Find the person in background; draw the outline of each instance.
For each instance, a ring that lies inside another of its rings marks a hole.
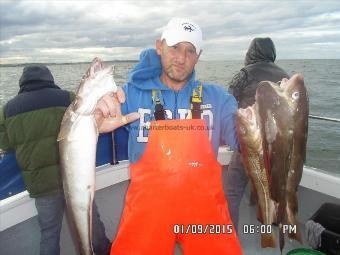
[[[185,254],[241,254],[240,244],[233,229],[228,235],[223,231],[218,234],[180,234],[173,230],[174,225],[181,224],[200,223],[203,227],[205,223],[220,222],[232,226],[222,188],[221,169],[216,160],[219,146],[227,144],[235,150],[239,149],[235,125],[236,99],[220,86],[201,82],[195,79],[194,68],[202,52],[202,31],[197,24],[186,18],[172,18],[165,27],[160,38],[156,40],[156,49],[146,49],[140,55],[140,61],[131,72],[127,83],[123,89],[126,99],[125,103],[121,95],[105,95],[97,105],[97,123],[102,123],[99,127],[100,132],[111,131],[119,125],[129,123],[129,154],[131,182],[126,197],[125,207],[119,231],[112,245],[111,254],[173,254],[175,242],[179,241]],[[197,125],[204,122],[205,129]],[[153,125],[160,125],[160,129],[155,129]],[[132,116],[133,112],[138,116]]]
[[[41,234],[40,245],[40,254],[45,255],[56,255],[60,254],[60,234],[65,205],[59,161],[59,155],[58,144],[56,139],[59,132],[60,124],[66,109],[72,101],[74,97],[73,93],[61,89],[54,83],[54,79],[49,69],[45,65],[37,64],[33,64],[25,67],[21,76],[19,83],[20,88],[17,96],[7,102],[4,107],[0,111],[0,149],[6,151],[15,150],[16,158],[22,174],[25,186],[31,198],[35,198],[35,203],[38,214],[38,220]],[[93,209],[93,243],[95,254],[108,254],[110,246],[110,240],[106,237],[104,226],[99,217],[98,210],[94,202]]]
[[[289,76],[284,70],[274,63],[276,56],[276,52],[274,44],[271,38],[254,38],[251,42],[246,55],[244,63],[245,65],[233,78],[229,85],[229,92],[236,98],[239,108],[246,108],[254,104],[256,90],[259,82],[265,80],[274,82],[278,82],[285,78],[289,78]],[[242,156],[238,151],[234,151],[227,171],[223,171],[223,177],[224,189],[227,199],[231,216],[233,223],[237,230],[239,219],[239,209],[241,200],[246,186],[248,182],[248,178],[242,162]]]

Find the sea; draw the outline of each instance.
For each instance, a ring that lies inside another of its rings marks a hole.
[[[318,60],[278,60],[276,63],[284,69],[291,75],[298,73],[303,73],[309,96],[310,114],[320,116],[340,119],[340,59],[328,60],[324,59]],[[321,169],[326,171],[340,174],[340,123],[314,119],[309,119],[306,165]],[[200,61],[196,67],[196,75],[198,79],[204,82],[215,83],[228,89],[228,83],[232,78],[243,66],[243,61],[239,60],[233,60],[231,61]],[[53,74],[56,84],[65,89],[75,91],[79,84],[80,80],[90,64],[88,63],[54,64],[47,64]],[[25,64],[20,65],[0,66],[0,105],[3,106],[7,101],[15,96],[18,92],[19,87],[18,82]],[[126,82],[129,71],[136,65],[137,61],[113,61],[105,63],[115,66],[114,78],[117,84],[121,86]]]

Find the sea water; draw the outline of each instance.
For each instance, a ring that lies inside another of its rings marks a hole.
[[[289,75],[296,73],[302,73],[305,78],[305,84],[309,94],[310,114],[340,119],[340,60],[280,60],[276,63],[287,71]],[[311,166],[340,174],[340,123],[330,122],[319,120],[309,119],[309,123],[306,165]],[[215,83],[228,88],[228,83],[232,78],[243,66],[243,61],[200,61],[196,67],[196,77],[203,82]],[[81,78],[84,74],[90,63],[77,63],[75,64],[47,64],[51,71],[55,79],[56,84],[65,89],[75,91],[79,84]],[[15,66],[0,66],[0,105],[4,105],[6,102],[17,94],[19,87],[18,82],[22,72],[24,65],[19,65]],[[115,65],[115,71],[114,78],[118,86],[122,85],[126,82],[128,73],[137,62],[132,61],[125,62],[111,62],[105,63]]]

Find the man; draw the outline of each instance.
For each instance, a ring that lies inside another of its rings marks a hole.
[[[57,138],[62,118],[66,109],[73,99],[75,94],[61,89],[54,83],[54,79],[49,69],[44,65],[35,64],[24,67],[19,83],[20,89],[18,95],[9,101],[0,112],[0,149],[7,150],[15,149],[16,158],[20,167],[25,185],[30,197],[35,198],[35,203],[38,214],[38,219],[41,232],[40,250],[40,254],[56,255],[60,253],[60,234],[64,210],[64,199],[61,176],[59,165],[59,156]],[[93,212],[93,222],[94,250],[99,254],[107,254],[109,249],[110,243],[105,234],[104,226],[100,219],[96,205],[94,203]]]
[[[191,231],[181,231],[192,224],[196,227],[206,227],[209,222],[215,228],[232,227],[221,183],[221,169],[216,160],[218,148],[223,143],[238,151],[238,145],[235,132],[235,113],[237,106],[235,99],[221,87],[196,81],[194,68],[202,51],[202,33],[198,25],[190,20],[181,18],[174,18],[169,21],[162,34],[161,38],[156,41],[156,48],[141,52],[140,61],[131,72],[127,83],[124,88],[124,93],[120,92],[112,96],[106,94],[97,105],[97,123],[101,132],[110,131],[120,125],[131,122],[129,136],[129,152],[131,183],[126,198],[125,207],[119,230],[111,250],[111,254],[173,254],[174,245],[176,241],[180,243],[185,254],[241,254],[241,249],[233,229],[216,231],[205,231],[197,235]],[[126,102],[120,106],[124,100],[123,93],[126,97]]]
[[[258,83],[265,80],[275,82],[281,81],[284,78],[289,78],[288,74],[281,68],[274,63],[276,56],[276,52],[274,44],[270,38],[255,38],[252,41],[246,54],[245,61],[245,67],[240,70],[233,78],[229,85],[229,92],[234,95],[238,103],[238,108],[246,108],[254,104],[255,100],[255,95]],[[224,186],[225,194],[226,194],[233,223],[236,228],[238,227],[239,215],[239,207],[248,179],[242,163],[242,159],[240,153],[236,151],[233,154],[227,171],[223,172]]]

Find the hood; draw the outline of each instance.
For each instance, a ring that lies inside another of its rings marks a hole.
[[[139,89],[146,90],[158,89],[159,90],[171,90],[161,82],[159,80],[162,71],[161,62],[160,58],[155,49],[147,49],[142,51],[140,55],[140,59],[138,64],[131,70],[128,76],[128,83],[139,88]],[[194,70],[188,82],[189,83],[194,80],[195,74]],[[144,82],[149,80],[153,80],[157,82]]]
[[[36,90],[48,87],[51,88],[60,88],[54,83],[54,79],[50,71],[47,67],[47,66],[40,64],[33,64],[25,67],[19,81],[19,84],[20,88],[19,93],[25,92],[28,91]]]
[[[276,58],[276,52],[275,47],[273,41],[269,38],[254,38],[251,43],[246,54],[245,61],[245,66],[256,63],[257,62],[263,61],[268,62],[274,62]]]

